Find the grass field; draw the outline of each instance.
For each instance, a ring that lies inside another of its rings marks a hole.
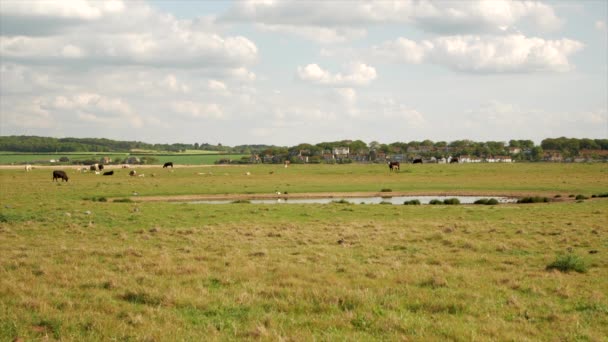
[[[177,164],[204,165],[213,165],[217,160],[224,159],[240,160],[244,155],[222,155],[215,153],[203,153],[209,151],[197,151],[200,153],[174,153],[157,154],[115,153],[69,153],[47,154],[25,154],[0,152],[0,165],[20,164],[27,163],[33,163],[37,161],[45,161],[47,164],[50,159],[58,160],[64,156],[69,158],[71,162],[75,161],[94,160],[98,161],[103,157],[109,157],[115,160],[123,160],[129,156],[142,157],[152,157],[158,160],[155,164],[162,164],[166,162],[171,161]]]
[[[481,165],[431,165],[405,166],[400,173],[389,173],[385,165],[293,165],[287,169],[271,165],[140,169],[147,177],[129,177],[124,169],[109,178],[67,170],[71,180],[66,183],[52,183],[50,169],[0,171],[0,339],[115,340],[143,341],[260,339],[265,340],[576,340],[605,341],[608,334],[608,198],[535,204],[432,206],[352,205],[347,204],[275,205],[232,204],[212,205],[159,202],[125,203],[103,202],[104,198],[130,198],[135,191],[139,196],[196,194],[299,193],[390,190],[412,193],[462,193],[558,196],[590,195],[608,192],[608,168],[606,164],[489,164]],[[546,267],[565,257],[582,265],[581,272],[564,272]]]

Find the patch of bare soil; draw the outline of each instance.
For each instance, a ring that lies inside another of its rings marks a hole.
[[[132,196],[130,199],[136,202],[152,202],[156,201],[179,202],[184,202],[214,200],[244,200],[267,199],[304,199],[327,198],[334,198],[339,199],[343,198],[364,197],[386,197],[409,196],[474,196],[497,197],[520,197],[525,195],[508,192],[498,194],[494,193],[492,194],[476,192],[425,192],[421,193],[401,192],[322,192],[318,193],[300,193],[278,194],[274,193],[268,194],[212,194],[190,195],[158,196]]]

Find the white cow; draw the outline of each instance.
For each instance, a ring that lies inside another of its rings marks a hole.
[[[25,166],[25,171],[28,172],[32,170],[32,166],[28,164],[26,165]]]

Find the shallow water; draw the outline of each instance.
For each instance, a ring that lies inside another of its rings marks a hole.
[[[396,205],[402,205],[405,201],[418,200],[423,204],[428,204],[431,200],[436,199],[442,201],[446,199],[455,198],[459,199],[461,204],[472,204],[479,199],[488,198],[493,198],[497,199],[499,203],[515,203],[517,199],[505,197],[471,196],[405,196],[383,197],[356,197],[334,198],[314,198],[302,199],[294,198],[288,199],[284,198],[274,199],[254,199],[249,202],[253,204],[325,204],[337,201],[346,201],[355,204],[378,204],[385,202]],[[193,204],[225,204],[235,202],[232,200],[202,200],[187,202]]]

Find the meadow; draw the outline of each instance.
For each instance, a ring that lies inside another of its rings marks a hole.
[[[115,340],[136,341],[256,339],[265,340],[574,340],[605,341],[608,334],[608,198],[573,199],[577,195],[590,196],[608,192],[608,168],[606,164],[481,164],[473,165],[406,165],[397,173],[390,173],[385,165],[271,165],[180,167],[170,170],[154,167],[137,169],[146,177],[128,177],[128,170],[116,169],[115,176],[105,177],[65,168],[71,179],[66,183],[51,182],[51,169],[38,167],[28,174],[21,169],[0,169],[0,340]],[[483,205],[355,205],[351,204],[265,205],[238,203],[220,205],[137,201],[148,196],[287,193],[376,192],[384,190],[414,194],[470,194],[550,197],[551,203]],[[548,266],[565,257],[582,267],[560,270]]]
[[[213,165],[217,160],[224,159],[240,160],[244,156],[250,155],[226,155],[215,153],[212,151],[199,151],[189,150],[182,153],[165,153],[150,151],[141,151],[138,153],[117,153],[113,152],[109,153],[96,152],[84,153],[26,153],[0,152],[0,165],[4,165],[34,163],[44,161],[48,164],[51,159],[58,160],[62,157],[69,157],[70,163],[57,163],[58,167],[66,166],[75,162],[82,162],[90,160],[98,161],[103,157],[108,157],[114,160],[123,160],[128,157],[133,156],[141,158],[144,157],[151,157],[157,160],[153,163],[159,165],[170,161],[178,164],[201,165]]]

